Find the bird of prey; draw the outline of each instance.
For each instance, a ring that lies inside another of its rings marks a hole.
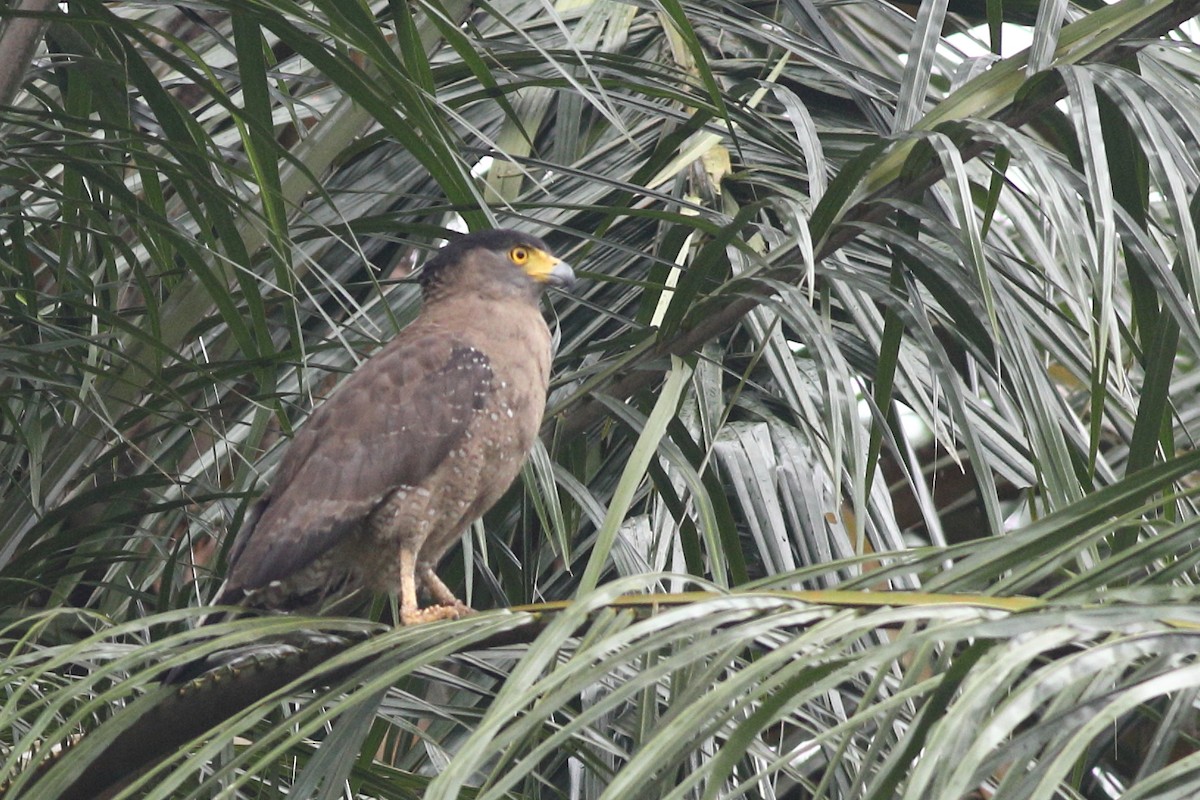
[[[497,501],[514,480],[539,431],[544,409],[551,361],[551,334],[538,307],[545,286],[566,287],[574,281],[572,269],[535,236],[509,230],[493,230],[461,236],[440,250],[419,273],[424,301],[419,315],[388,344],[358,367],[312,415],[291,441],[266,492],[250,510],[230,552],[228,575],[214,603],[284,610],[314,609],[329,599],[359,588],[398,595],[400,621],[406,625],[461,616],[470,611],[436,575],[434,567],[467,527]],[[435,604],[421,609],[417,598],[426,594]]]

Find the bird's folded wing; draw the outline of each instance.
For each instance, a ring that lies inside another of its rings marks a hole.
[[[334,545],[339,537],[360,527],[372,510],[397,486],[419,486],[462,441],[473,418],[492,392],[492,371],[486,355],[467,344],[429,335],[416,337],[402,335],[358,368],[311,417],[294,439],[274,478],[270,494],[263,499],[261,511],[240,531],[230,557],[229,590],[253,591],[288,576]]]

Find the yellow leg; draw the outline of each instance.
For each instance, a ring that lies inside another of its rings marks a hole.
[[[449,588],[436,576],[429,565],[418,564],[414,553],[407,549],[402,549],[400,553],[400,622],[406,626],[447,619],[457,619],[472,612],[470,608],[456,598]],[[418,575],[428,589],[431,596],[439,604],[422,609],[418,607],[416,589]]]
[[[473,612],[471,608],[457,598],[454,594],[440,579],[434,571],[432,565],[425,563],[418,563],[417,574],[424,584],[433,600],[446,612],[454,611],[454,618],[459,618]]]
[[[421,620],[417,601],[415,572],[416,562],[416,556],[414,552],[406,548],[401,548],[399,555],[400,609],[400,619],[403,625],[418,624]]]

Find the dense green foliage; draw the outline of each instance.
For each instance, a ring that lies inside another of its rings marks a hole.
[[[116,797],[658,798],[1189,798],[1200,794],[1200,611],[1196,611],[1200,318],[1200,75],[1198,2],[922,4],[915,17],[883,2],[360,1],[22,2],[0,9],[0,686],[0,757],[14,798],[87,797],[116,780]],[[546,430],[519,483],[466,537],[441,570],[481,615],[404,630],[368,620],[249,617],[197,634],[189,628],[220,581],[225,548],[291,432],[344,373],[411,319],[419,299],[409,273],[452,228],[528,228],[578,268],[583,284],[548,300],[559,338]],[[163,667],[236,646],[247,656],[219,680],[178,693],[157,683]],[[1023,31],[1032,45],[1004,61],[987,53]]]

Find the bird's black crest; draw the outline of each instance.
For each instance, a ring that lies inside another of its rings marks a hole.
[[[523,245],[549,252],[549,248],[541,239],[530,234],[508,229],[496,229],[462,235],[452,240],[427,261],[419,275],[420,285],[425,288],[437,283],[446,268],[458,262],[465,253],[475,249],[482,249],[502,253],[517,245]]]

